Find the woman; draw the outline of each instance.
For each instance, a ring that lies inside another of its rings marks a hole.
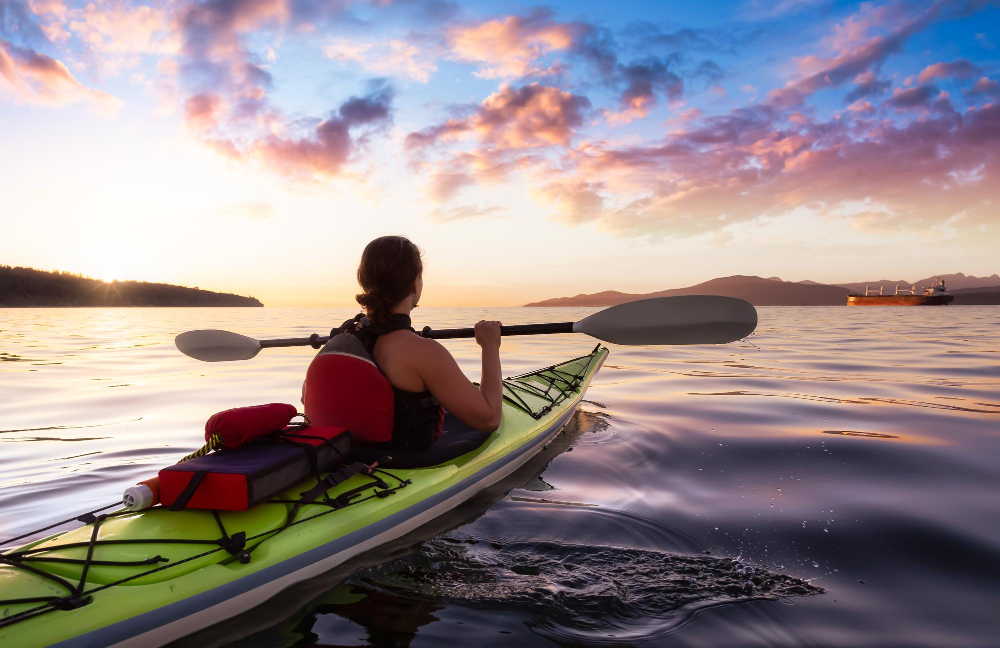
[[[383,444],[397,449],[420,450],[430,446],[440,433],[445,410],[480,432],[494,432],[500,425],[502,406],[502,382],[499,349],[501,342],[499,321],[481,321],[475,325],[475,337],[482,350],[482,380],[478,388],[465,377],[451,353],[439,342],[419,336],[412,330],[409,314],[418,304],[422,290],[422,263],[419,249],[405,237],[387,236],[373,240],[364,250],[357,276],[363,292],[355,297],[365,310],[368,326],[343,326],[344,334],[333,337],[311,363],[303,390],[304,409],[315,425],[338,425],[349,428],[361,442]]]

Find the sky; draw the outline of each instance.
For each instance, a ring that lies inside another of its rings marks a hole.
[[[356,268],[365,243],[382,234],[405,234],[422,248],[425,268],[424,306],[501,306],[601,290],[655,291],[737,274],[834,283],[883,279],[917,280],[938,273],[994,274],[1000,261],[1000,1],[973,0],[852,3],[821,0],[506,3],[435,0],[159,0],[0,0],[0,264],[72,271],[102,279],[140,279],[253,295],[269,306],[350,306],[357,291]]]

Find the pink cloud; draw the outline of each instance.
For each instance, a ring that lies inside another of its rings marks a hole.
[[[711,231],[727,224],[781,214],[799,206],[830,214],[844,202],[869,200],[886,207],[884,218],[899,218],[915,229],[928,228],[958,213],[963,226],[976,226],[994,219],[995,187],[1000,180],[1000,104],[969,110],[963,115],[942,111],[899,126],[888,122],[860,123],[861,130],[838,120],[820,122],[806,118],[792,129],[774,109],[766,105],[739,109],[728,115],[706,119],[701,126],[672,135],[658,145],[614,148],[595,143],[580,148],[573,176],[605,184],[600,193],[605,206],[596,220],[602,228],[623,236],[685,236]],[[920,106],[943,98],[933,95],[913,102]]]
[[[848,106],[848,110],[855,113],[866,115],[873,114],[875,110],[872,104],[868,101],[859,99]]]
[[[32,12],[42,19],[41,29],[52,42],[64,43],[73,35],[83,49],[82,55],[87,65],[100,74],[117,74],[138,64],[140,55],[169,55],[177,52],[180,46],[180,35],[174,24],[174,6],[134,4],[125,0],[97,0],[80,5],[69,6],[58,0],[30,0]]]
[[[618,72],[625,87],[620,96],[620,106],[617,112],[605,111],[605,117],[610,124],[615,125],[646,117],[657,102],[657,96],[665,96],[670,104],[676,104],[680,102],[684,87],[682,78],[670,69],[671,60],[663,61],[656,59],[618,66]]]
[[[805,76],[789,82],[783,91],[772,91],[771,96],[775,106],[789,106],[795,97],[787,91],[794,91],[805,97],[821,90],[837,88],[852,80],[868,87],[858,89],[853,96],[848,97],[849,102],[880,90],[874,75],[867,77],[891,55],[900,52],[910,38],[941,18],[952,18],[974,12],[980,5],[974,2],[961,2],[953,3],[937,2],[913,17],[905,4],[899,2],[879,7],[863,5],[861,11],[834,29],[834,35],[825,42],[839,53],[831,59],[808,56],[797,60]],[[888,34],[869,36],[870,31],[876,26],[888,29]]]
[[[981,71],[979,67],[964,59],[958,59],[948,63],[939,62],[925,67],[920,73],[917,78],[918,83],[926,83],[935,79],[952,77],[959,78],[968,78],[973,76]]]
[[[534,83],[517,88],[505,84],[472,109],[467,116],[450,118],[436,125],[408,135],[405,143],[415,169],[428,172],[430,179],[428,193],[433,200],[440,202],[451,200],[464,188],[482,183],[498,183],[506,180],[514,172],[537,174],[550,167],[547,151],[568,149],[577,128],[583,125],[583,114],[591,105],[586,98],[552,87]]]
[[[261,59],[274,61],[278,54],[268,45],[260,57],[251,52],[244,41],[251,33],[256,37],[271,30],[280,30],[294,22],[301,28],[310,25],[295,14],[296,8],[290,0],[210,0],[178,8],[175,18],[181,44],[178,54],[160,72],[161,94],[182,102],[185,126],[213,151],[233,161],[256,163],[281,175],[300,180],[326,179],[341,174],[366,148],[370,136],[391,124],[393,91],[382,83],[374,86],[366,96],[348,98],[324,118],[288,117],[271,103],[272,76]],[[350,57],[364,54],[360,49]]]
[[[888,4],[880,5],[865,3],[861,5],[858,12],[850,16],[843,22],[833,27],[832,34],[822,42],[829,48],[841,54],[845,54],[857,49],[871,39],[870,33],[873,29],[878,28],[892,31],[898,29],[909,17],[910,9],[904,2],[893,2]]]
[[[341,61],[352,61],[358,63],[367,71],[376,74],[410,78],[421,83],[427,83],[437,68],[432,56],[415,43],[400,39],[391,39],[387,42],[362,42],[338,40],[325,47],[324,52],[328,58]]]
[[[481,143],[500,149],[519,149],[557,145],[567,146],[575,128],[583,124],[583,112],[591,106],[586,98],[552,87],[533,83],[519,88],[505,85],[485,99],[470,117],[462,119],[449,119],[439,125],[409,135],[405,143],[410,150],[419,150],[438,143],[445,143],[472,136]]]
[[[1000,83],[983,76],[974,84],[970,90],[966,91],[966,94],[970,95],[974,95],[978,94],[1000,96]]]
[[[567,179],[561,179],[549,182],[533,190],[533,195],[538,202],[550,206],[562,221],[572,224],[578,224],[597,220],[605,213],[604,199],[599,192],[603,189],[602,183],[592,183],[585,180]]]
[[[352,155],[364,146],[364,140],[351,132],[359,128],[386,126],[391,120],[391,108],[392,92],[386,87],[364,97],[353,97],[342,104],[337,114],[321,122],[309,133],[302,137],[283,137],[279,135],[270,135],[255,141],[248,147],[250,155],[283,175],[305,177],[331,177],[339,174]]]
[[[120,99],[98,90],[87,87],[74,77],[65,64],[60,61],[26,48],[20,48],[4,40],[0,40],[0,75],[7,83],[19,100],[33,104],[57,107],[84,102],[104,114],[115,114],[123,104]]]
[[[568,49],[573,43],[573,30],[571,26],[552,21],[550,11],[536,11],[524,17],[511,15],[477,24],[454,27],[447,31],[447,42],[453,55],[459,60],[482,64],[476,75],[485,78],[517,78],[544,71],[535,66],[535,60],[549,52]]]
[[[206,132],[218,128],[220,118],[224,110],[224,99],[218,95],[207,93],[201,93],[189,97],[185,103],[185,120],[188,127],[196,132]]]

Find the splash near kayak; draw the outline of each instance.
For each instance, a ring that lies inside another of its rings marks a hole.
[[[512,473],[551,441],[569,421],[609,351],[598,344],[590,354],[503,381],[504,405],[500,429],[485,436],[466,435],[450,416],[433,454],[412,453],[381,464],[364,455],[363,447],[335,467],[300,482],[252,508],[239,511],[186,509],[174,511],[163,505],[133,512],[116,503],[74,518],[82,525],[13,548],[16,542],[35,537],[47,529],[3,542],[0,560],[0,643],[15,646],[51,646],[158,645],[171,642],[263,603],[291,585],[333,569],[350,558],[411,532]],[[486,439],[470,448],[467,439]]]

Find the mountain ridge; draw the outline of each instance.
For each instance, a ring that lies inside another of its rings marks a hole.
[[[798,282],[782,281],[776,277],[766,278],[750,275],[735,275],[714,279],[691,286],[646,293],[629,293],[611,290],[588,294],[584,293],[571,297],[554,298],[525,304],[526,307],[587,306],[611,306],[635,300],[658,297],[697,294],[710,294],[734,297],[744,299],[757,306],[846,305],[846,295],[858,286],[862,292],[866,284],[822,284],[808,280]],[[975,284],[967,288],[957,288],[955,304],[981,304],[1000,303],[1000,292],[991,292],[992,287],[1000,285],[1000,277],[995,274],[990,277],[973,277],[959,273],[951,275],[936,275],[950,282],[949,277],[957,279],[960,284]],[[894,291],[896,284],[909,288],[912,284],[902,281],[882,281],[888,291]],[[934,277],[915,284],[922,288],[933,283]],[[877,292],[879,283],[870,281],[869,288]],[[982,285],[990,281],[995,281],[993,285]]]

